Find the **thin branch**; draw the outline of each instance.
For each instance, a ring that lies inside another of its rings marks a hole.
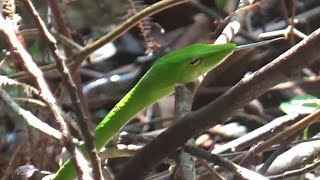
[[[43,36],[47,43],[50,51],[55,60],[56,64],[57,64],[57,68],[62,76],[62,79],[69,93],[76,113],[86,146],[93,168],[93,172],[94,178],[98,180],[102,179],[100,161],[96,150],[94,144],[94,139],[93,135],[90,131],[88,124],[88,119],[85,113],[77,92],[77,88],[73,81],[68,69],[67,68],[63,58],[60,54],[56,44],[56,40],[54,38],[50,33],[46,27],[43,21],[34,7],[30,0],[23,0],[24,5],[33,17],[41,35]]]
[[[261,168],[260,168],[258,172],[261,174],[265,174],[268,169],[277,157],[285,151],[292,142],[297,136],[298,135],[294,135],[290,137],[281,142],[278,148],[270,155]]]
[[[55,99],[50,91],[41,71],[34,62],[28,52],[24,48],[19,41],[13,29],[11,24],[4,19],[3,16],[0,16],[0,29],[8,40],[9,45],[13,54],[15,58],[23,63],[26,70],[37,84],[41,94],[46,100],[53,113],[54,118],[59,126],[59,129],[62,135],[62,141],[64,145],[72,156],[74,164],[77,170],[80,174],[84,174],[82,170],[79,165],[79,156],[81,156],[76,150],[75,142],[73,142],[73,138],[70,134],[62,116],[61,115]]]
[[[263,141],[273,136],[277,133],[284,130],[287,126],[292,124],[298,121],[302,117],[297,114],[290,114],[292,115],[287,115],[277,118],[273,120],[269,123],[249,133],[234,140],[224,144],[219,147],[212,150],[211,153],[216,154],[220,154],[224,152],[229,151],[232,149],[234,151],[238,151],[243,149],[253,144],[255,144],[259,142],[259,141]]]
[[[218,156],[219,155],[211,154],[211,153],[199,148],[193,146],[187,145],[185,145],[181,148],[185,151],[197,157],[204,159],[208,161],[224,168],[232,172],[237,178],[241,180],[252,179],[267,180],[267,178],[266,178],[261,175],[257,173],[244,168],[233,163],[232,162]]]
[[[303,167],[318,160],[318,156],[320,148],[320,140],[315,141],[304,142],[292,147],[288,150],[277,157],[269,168],[265,174],[269,176],[282,174],[295,169],[298,167]],[[319,134],[312,138],[313,139],[317,139],[319,138]]]
[[[266,178],[273,179],[285,179],[291,177],[300,175],[305,174],[311,171],[312,171],[320,166],[320,161],[318,161],[312,164],[307,165],[304,167],[300,169],[293,170],[285,172],[286,173],[275,175],[269,176]]]
[[[299,121],[271,138],[264,142],[258,145],[255,149],[254,155],[255,154],[262,152],[266,149],[270,147],[275,144],[279,143],[283,141],[289,137],[302,130],[309,125],[316,122],[320,119],[320,108],[309,115]],[[239,159],[240,157],[241,156],[237,157],[234,159]]]
[[[127,31],[136,25],[142,20],[145,18],[162,11],[164,10],[183,3],[187,2],[189,0],[162,0],[147,7],[131,17],[121,24],[115,29],[106,35],[102,37],[96,41],[84,47],[84,49],[82,50],[72,58],[71,56],[71,60],[74,60],[75,66],[71,70],[76,69],[77,65],[78,67],[86,57],[109,42],[113,41],[119,37]]]
[[[70,63],[75,63],[71,71],[77,68],[82,62],[85,58],[96,50],[100,48],[106,44],[115,40],[123,34],[139,23],[141,20],[164,10],[178,5],[184,3],[188,2],[188,0],[163,0],[149,6],[145,8],[122,23],[115,29],[106,35],[102,37],[96,41],[86,46],[77,54],[67,59],[66,62],[69,66]],[[52,64],[44,66],[40,69],[43,71],[48,71],[52,70],[56,68],[56,64]],[[21,78],[27,75],[27,73],[25,72],[19,72],[9,76],[12,78]]]
[[[48,0],[48,2],[52,10],[52,13],[54,17],[55,21],[57,24],[58,32],[60,32],[65,36],[68,38],[72,38],[71,37],[70,28],[69,30],[65,19],[62,15],[63,14],[60,9],[58,5],[58,1],[50,0]],[[72,49],[68,46],[64,45],[63,47],[67,57],[71,56],[72,54]]]
[[[0,179],[3,180],[10,180],[12,179],[12,175],[15,170],[19,164],[21,160],[21,155],[22,155],[21,151],[25,148],[26,144],[27,143],[24,143],[20,145],[16,149],[12,156],[11,157],[10,161],[6,170],[2,178]]]
[[[4,90],[0,88],[0,99],[2,99],[5,104],[10,107],[11,111],[12,110],[23,119],[31,126],[37,129],[43,133],[56,140],[61,141],[61,137],[62,137],[61,133],[47,124],[42,122],[41,120],[34,116],[31,112],[27,111],[22,108],[10,98],[10,97]]]

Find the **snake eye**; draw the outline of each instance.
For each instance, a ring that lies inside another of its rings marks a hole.
[[[200,65],[202,61],[202,58],[195,58],[191,60],[190,63],[191,65],[195,67],[196,66]]]

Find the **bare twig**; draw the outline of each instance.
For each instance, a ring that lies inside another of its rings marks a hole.
[[[73,105],[75,109],[75,112],[79,120],[79,124],[83,135],[84,140],[86,144],[87,151],[89,152],[89,156],[93,166],[93,172],[94,178],[98,180],[102,179],[100,161],[96,150],[94,146],[94,138],[89,128],[88,123],[88,119],[85,113],[77,92],[77,88],[73,81],[68,69],[67,68],[63,58],[60,54],[56,44],[56,40],[54,38],[50,33],[34,7],[30,0],[22,0],[28,10],[32,15],[39,30],[41,35],[42,35],[48,44],[50,51],[56,62],[58,69],[62,76],[63,81],[66,86],[72,100]]]
[[[12,179],[11,177],[14,171],[19,164],[19,161],[21,161],[21,150],[23,150],[23,149],[26,144],[27,143],[22,143],[24,144],[19,145],[17,149],[15,151],[11,158],[5,173],[1,179],[2,180],[8,180]]]
[[[273,179],[282,179],[289,178],[289,177],[301,175],[309,172],[315,169],[320,166],[320,161],[318,161],[312,164],[307,165],[304,167],[303,168],[290,171],[284,172],[286,173],[270,176],[269,176],[266,178]]]
[[[84,58],[85,58],[96,50],[100,48],[104,45],[116,39],[128,30],[135,26],[136,25],[142,20],[147,17],[174,6],[187,2],[187,0],[162,0],[147,7],[142,10],[138,13],[134,15],[121,24],[115,29],[106,35],[102,37],[98,40],[88,45],[81,51],[72,58],[70,59],[75,61],[75,67],[71,68],[74,69],[81,64]]]
[[[143,19],[157,13],[169,8],[176,6],[183,3],[188,2],[188,0],[162,0],[147,7],[131,17],[124,22],[122,23],[115,29],[106,35],[102,37],[96,41],[90,44],[89,44],[85,47],[77,54],[73,56],[68,58],[66,61],[67,64],[74,63],[73,68],[72,66],[71,72],[77,68],[82,62],[86,57],[104,45],[116,39],[133,27],[136,25]],[[57,65],[53,64],[42,66],[41,70],[45,71],[49,71],[55,69]],[[19,72],[15,74],[10,76],[12,78],[19,78],[23,77],[28,73],[24,72]]]
[[[5,20],[1,15],[0,18],[0,28],[5,36],[8,40],[12,53],[19,61],[23,62],[26,70],[37,84],[41,94],[46,100],[46,102],[53,112],[54,118],[59,126],[59,129],[62,135],[62,141],[64,145],[72,156],[74,164],[78,168],[76,168],[80,174],[84,174],[82,170],[79,165],[79,159],[81,155],[76,150],[75,143],[73,142],[73,138],[70,134],[68,130],[67,126],[62,117],[60,113],[55,99],[50,91],[41,71],[34,62],[28,52],[24,48],[19,41],[13,30],[12,25]]]
[[[297,136],[298,135],[294,135],[286,139],[282,142],[281,142],[279,146],[268,158],[263,165],[259,170],[258,172],[261,174],[265,174],[268,169],[274,161],[280,154],[284,152],[290,143],[292,143],[292,142]]]
[[[0,99],[2,99],[4,103],[8,106],[17,114],[23,119],[31,126],[37,129],[50,137],[55,139],[61,141],[61,137],[62,137],[61,133],[47,124],[42,122],[41,120],[36,117],[31,113],[30,112],[23,109],[16,103],[15,103],[5,91],[0,88]]]
[[[218,156],[219,155],[211,154],[211,153],[196,147],[188,145],[186,145],[182,147],[183,150],[197,157],[203,158],[204,159],[208,161],[224,168],[234,173],[237,178],[242,180],[251,179],[267,180],[267,178],[266,178],[261,175],[257,173],[244,168],[233,163],[232,162]]]
[[[298,121],[301,117],[297,114],[291,114],[293,115],[288,115],[280,117],[275,119],[269,123],[247,134],[227,143],[222,145],[219,147],[212,150],[211,153],[218,154],[231,150],[238,151],[251,145],[260,142],[258,141],[263,141],[273,136],[277,133],[284,130],[287,126],[293,124],[293,123]]]
[[[281,142],[287,138],[291,136],[300,131],[309,125],[319,120],[320,118],[320,109],[319,109],[302,119],[296,123],[292,125],[288,128],[281,132],[264,142],[258,145],[255,149],[254,154],[262,152],[273,145]],[[233,159],[235,160],[241,159],[241,156],[237,157]]]
[[[213,179],[220,180],[224,180],[224,178],[220,175],[218,173],[215,169],[210,166],[208,162],[202,159],[198,159],[199,163],[207,169],[209,173],[212,178]]]
[[[48,0],[48,2],[52,10],[52,13],[54,17],[55,21],[57,24],[58,32],[60,32],[65,36],[68,38],[72,38],[71,37],[70,28],[69,30],[65,19],[62,15],[63,14],[60,9],[58,5],[58,2],[53,0]],[[71,48],[67,46],[63,46],[67,57],[71,56],[72,54],[72,50]]]

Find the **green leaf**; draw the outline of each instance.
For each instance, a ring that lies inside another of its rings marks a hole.
[[[312,112],[316,110],[316,109],[320,104],[320,99],[317,98],[311,95],[305,94],[307,95],[297,96],[295,97],[286,102],[284,102],[280,104],[280,108],[284,113],[289,114],[298,113],[303,114],[307,114]]]

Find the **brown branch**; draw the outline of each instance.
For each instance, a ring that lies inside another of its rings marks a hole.
[[[277,175],[284,175],[288,173],[292,170],[305,166],[310,166],[307,164],[313,163],[317,161],[320,148],[320,146],[319,135],[313,136],[315,137],[310,138],[308,142],[296,142],[292,143],[297,145],[291,148],[277,157],[271,165],[265,174],[266,175],[270,176]],[[270,148],[267,149],[270,150]]]
[[[264,163],[262,167],[258,170],[259,173],[264,175],[271,165],[272,164],[273,164],[276,158],[285,151],[292,142],[293,140],[297,138],[297,134],[287,138],[279,144],[278,148],[274,149],[276,150],[272,152],[272,153],[267,159]],[[254,157],[253,155],[252,157]]]
[[[277,118],[273,120],[269,123],[259,128],[234,140],[224,144],[215,149],[214,149],[210,152],[214,154],[219,154],[223,153],[232,149],[235,151],[238,151],[248,147],[261,141],[263,141],[269,138],[282,131],[290,125],[291,125],[301,119],[301,118],[302,117],[297,114],[293,114],[291,115],[287,115],[280,117]]]
[[[240,173],[239,175],[237,170],[237,169],[233,164],[233,163],[218,156],[219,155],[211,154],[211,153],[199,148],[192,146],[188,145],[184,145],[182,148],[182,150],[193,155],[194,156],[204,159],[214,164],[222,167],[236,174],[237,174],[241,177]]]
[[[195,156],[206,160],[217,165],[226,169],[230,171],[234,174],[236,178],[227,178],[230,179],[236,179],[243,180],[252,179],[267,180],[267,178],[266,178],[261,175],[257,173],[244,168],[233,163],[223,158],[199,148],[193,146],[187,145],[186,145],[182,147],[183,150],[190,154]]]
[[[179,120],[178,122],[169,128],[148,145],[132,159],[120,173],[116,179],[121,180],[129,177],[132,179],[143,179],[146,173],[157,165],[163,159],[172,153],[189,139],[203,131],[219,123],[221,123],[229,117],[237,110],[267,91],[274,86],[281,82],[285,81],[287,77],[289,77],[295,74],[308,64],[314,62],[319,55],[320,41],[320,29],[318,29],[305,39],[253,74],[243,79],[232,88],[217,99],[206,106],[198,110],[193,112]]]
[[[102,179],[100,161],[95,148],[94,143],[94,139],[93,135],[90,131],[88,124],[88,119],[85,113],[77,92],[77,88],[73,81],[68,69],[62,57],[59,53],[59,51],[56,45],[56,41],[50,33],[46,27],[43,21],[40,17],[30,0],[23,0],[24,5],[33,17],[41,35],[43,36],[47,43],[50,51],[55,60],[56,64],[57,64],[57,68],[62,76],[62,80],[67,88],[69,93],[77,116],[79,120],[79,123],[83,136],[89,156],[93,166],[93,172],[94,178],[98,180]]]
[[[22,152],[26,145],[26,143],[24,143],[18,146],[18,147],[13,154],[11,158],[7,168],[2,178],[0,179],[3,180],[8,180],[12,179],[12,177],[13,173],[21,161],[23,152]]]
[[[58,34],[63,37],[68,39],[68,40],[72,38],[70,27],[68,25],[65,18],[64,19],[63,14],[61,10],[57,1],[53,0],[48,0],[48,2],[52,10],[52,14],[57,25],[58,32],[55,34]],[[75,85],[78,87],[76,92],[78,95],[85,113],[88,115],[88,107],[86,99],[83,94],[82,89],[82,83],[79,71],[79,69],[76,69],[76,71],[71,73],[74,80],[73,80]],[[67,57],[71,57],[73,54],[72,48],[71,48],[67,45],[64,43],[63,42],[62,46]],[[62,35],[59,34],[61,31]],[[75,44],[77,43],[72,43]]]
[[[319,167],[320,163],[320,161],[318,161],[312,164],[309,164],[302,168],[289,171],[287,171],[282,174],[275,175],[269,176],[267,177],[270,179],[285,179],[290,177],[302,175],[314,170]]]
[[[63,14],[60,9],[57,1],[52,0],[48,0],[48,2],[52,10],[52,13],[56,23],[57,24],[58,32],[61,32],[65,37],[70,38],[71,38],[71,34],[69,29],[68,28],[66,21],[63,17],[62,14]],[[72,49],[69,47],[65,45],[63,47],[67,57],[71,56],[72,54]]]
[[[255,147],[253,154],[258,154],[256,153],[262,152],[266,149],[275,144],[283,141],[289,137],[293,135],[307,127],[309,125],[313,123],[314,123],[320,119],[320,108],[309,115],[305,117],[299,121],[283,131],[264,142],[260,144]],[[241,156],[237,156],[239,157],[234,158],[234,160],[237,160],[241,158]],[[315,47],[318,48],[320,47]]]
[[[116,39],[126,32],[126,31],[130,29],[136,25],[142,20],[145,18],[169,8],[183,3],[187,2],[187,0],[162,0],[147,7],[142,10],[138,13],[134,15],[121,24],[115,29],[109,33],[93,43],[87,45],[80,53],[76,54],[73,58],[71,56],[71,59],[73,59],[75,63],[72,69],[72,70],[77,68],[82,62],[86,57],[92,53],[106,44]]]
[[[29,125],[33,127],[50,137],[56,140],[61,141],[61,133],[47,124],[43,122],[35,116],[30,112],[22,108],[10,98],[10,97],[1,87],[0,90],[0,98],[4,103],[6,105],[22,119],[26,121],[28,124]]]
[[[25,70],[29,73],[38,87],[42,96],[45,98],[46,102],[51,109],[53,113],[54,118],[59,126],[59,129],[62,135],[62,141],[64,145],[68,151],[71,155],[74,161],[73,161],[76,168],[80,174],[84,174],[84,170],[80,168],[79,163],[80,158],[81,154],[76,151],[75,143],[73,142],[73,138],[70,134],[68,130],[67,126],[60,112],[55,99],[50,91],[41,71],[32,59],[29,53],[27,52],[19,41],[13,29],[11,24],[4,19],[3,16],[0,16],[0,29],[8,40],[9,45],[13,55],[17,60],[21,61],[24,65]]]

